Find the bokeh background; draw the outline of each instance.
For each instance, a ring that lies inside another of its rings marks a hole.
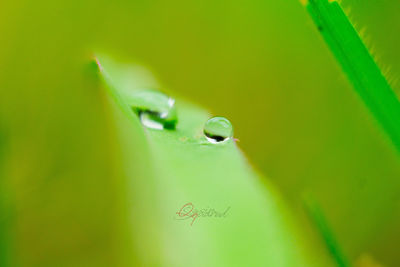
[[[102,151],[95,145],[108,140],[105,123],[99,115],[100,105],[92,91],[83,89],[74,79],[80,76],[79,64],[90,57],[94,51],[104,51],[122,61],[140,63],[152,70],[168,91],[206,108],[214,114],[227,117],[232,121],[239,144],[253,166],[275,183],[295,209],[301,209],[300,196],[304,191],[313,191],[345,252],[354,263],[365,254],[386,266],[397,266],[400,231],[400,158],[394,147],[352,88],[300,2],[295,0],[275,1],[250,0],[246,1],[200,1],[134,0],[130,1],[4,1],[0,3],[0,103],[2,136],[14,149],[3,171],[21,178],[10,185],[26,189],[18,194],[17,199],[24,199],[37,185],[30,184],[22,178],[34,174],[44,180],[55,175],[64,176],[66,167],[80,174],[86,172],[90,175],[107,175],[108,167],[99,163],[108,161],[107,151]],[[396,0],[342,0],[342,5],[387,74],[396,93],[400,95],[400,84],[396,79],[400,77],[400,19],[400,3]],[[81,160],[77,159],[74,149],[83,153]]]

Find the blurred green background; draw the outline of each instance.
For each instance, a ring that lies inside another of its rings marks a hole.
[[[277,184],[294,208],[301,209],[300,195],[305,191],[312,191],[320,203],[345,253],[355,262],[363,255],[367,255],[388,266],[396,266],[400,223],[400,159],[390,141],[353,90],[302,5],[296,0],[274,1],[193,1],[138,0],[132,1],[21,1],[0,3],[0,122],[5,149],[11,147],[2,172],[24,178],[33,174],[41,179],[55,175],[65,175],[64,169],[80,172],[76,179],[87,171],[88,176],[105,175],[112,168],[101,164],[109,161],[106,149],[112,150],[112,144],[100,152],[96,144],[111,142],[105,130],[107,125],[99,114],[102,100],[92,90],[82,90],[80,63],[88,59],[94,51],[104,51],[124,62],[137,62],[151,69],[171,94],[178,95],[207,108],[214,114],[227,117],[232,121],[240,146],[255,167]],[[384,70],[388,69],[388,76],[397,94],[400,95],[400,84],[396,79],[400,77],[400,21],[398,17],[400,4],[397,0],[342,0],[342,4],[359,31],[365,29],[363,36]],[[36,186],[21,178],[11,184],[18,187],[21,182],[28,193],[19,192],[15,199],[23,199]],[[82,155],[77,158],[76,151],[82,151]]]

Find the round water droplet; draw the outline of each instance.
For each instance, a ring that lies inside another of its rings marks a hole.
[[[204,134],[209,142],[214,143],[219,143],[224,142],[232,138],[233,134],[233,127],[230,121],[227,119],[223,117],[213,117],[207,121],[204,127]]]
[[[149,89],[142,89],[140,90],[136,90],[126,95],[127,102],[138,115],[143,125],[149,128],[161,130],[164,129],[175,129],[177,122],[177,116],[175,104],[175,100],[163,93],[155,90]]]

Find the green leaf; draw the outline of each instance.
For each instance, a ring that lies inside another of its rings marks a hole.
[[[375,117],[380,123],[396,147],[400,152],[400,124],[398,123],[400,116],[400,102],[363,42],[337,1],[331,0],[309,0],[306,5],[307,9],[332,52],[333,53],[357,92]]]
[[[306,7],[321,34],[359,96],[386,133],[399,153],[400,151],[400,126],[398,122],[400,117],[400,102],[391,86],[361,38],[340,5],[336,0],[307,0]],[[362,227],[357,224],[357,228],[365,227],[369,231],[364,231],[364,236],[368,242],[376,243],[376,238],[367,237],[381,235],[383,225],[387,225],[387,218],[393,211],[391,207],[392,199],[389,195],[398,195],[397,181],[390,181],[384,179],[373,181],[367,188],[374,195],[363,199],[362,205],[358,206],[356,201],[343,204],[341,208],[347,206],[353,212],[359,212],[363,214],[374,214]],[[330,252],[340,266],[348,266],[348,261],[342,252],[333,232],[330,228],[320,207],[314,200],[306,200],[306,206],[310,216],[325,242]],[[347,245],[347,254],[351,251],[350,247],[360,249],[371,249],[367,242],[349,245],[351,239],[356,240],[357,234],[344,237],[342,232],[342,244]],[[380,186],[386,187],[385,196],[376,197]],[[356,198],[363,197],[361,189],[352,193]],[[374,210],[368,202],[371,200],[376,206]],[[368,228],[367,223],[375,226],[375,229]],[[376,245],[384,247],[383,243]],[[382,213],[379,217],[377,212]],[[359,178],[355,177],[353,182]],[[382,211],[386,209],[391,211]]]
[[[233,140],[219,144],[210,144],[203,135],[203,126],[210,116],[208,112],[181,99],[176,101],[179,124],[175,130],[154,130],[145,128],[141,125],[137,116],[127,104],[125,98],[128,92],[144,86],[160,90],[160,85],[152,81],[148,83],[138,80],[135,72],[139,67],[117,64],[103,55],[98,58],[101,74],[110,94],[123,114],[130,119],[125,121],[132,126],[119,124],[121,130],[128,126],[144,134],[149,158],[147,167],[150,172],[145,176],[130,176],[135,187],[141,187],[135,191],[146,191],[146,201],[139,200],[142,206],[133,205],[134,214],[138,214],[136,221],[141,221],[142,226],[137,229],[133,229],[136,240],[140,240],[141,253],[141,262],[154,266],[183,266],[189,263],[195,266],[330,266],[330,261],[318,245],[312,246],[312,241],[296,222],[294,216],[271,184],[253,170]],[[220,213],[225,213],[226,217],[200,216],[195,218],[182,215],[179,210],[186,205],[193,205],[196,209],[214,210]],[[140,152],[128,144],[133,137],[125,136],[124,150]],[[157,228],[145,228],[148,223]]]

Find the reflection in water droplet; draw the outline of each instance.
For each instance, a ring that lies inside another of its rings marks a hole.
[[[140,112],[139,117],[142,124],[148,128],[159,130],[163,130],[164,129],[164,125],[160,122],[157,119],[157,117],[158,116],[154,117],[155,115],[148,112]]]
[[[233,134],[233,127],[230,121],[227,119],[223,117],[213,117],[207,121],[204,127],[204,134],[209,142],[214,143],[219,143],[224,142],[232,138]]]
[[[139,116],[142,124],[149,128],[154,129],[160,130],[165,129],[175,129],[177,122],[177,116],[175,104],[175,100],[164,94],[158,91],[149,89],[144,89],[131,92],[125,96],[128,103],[132,108]]]

